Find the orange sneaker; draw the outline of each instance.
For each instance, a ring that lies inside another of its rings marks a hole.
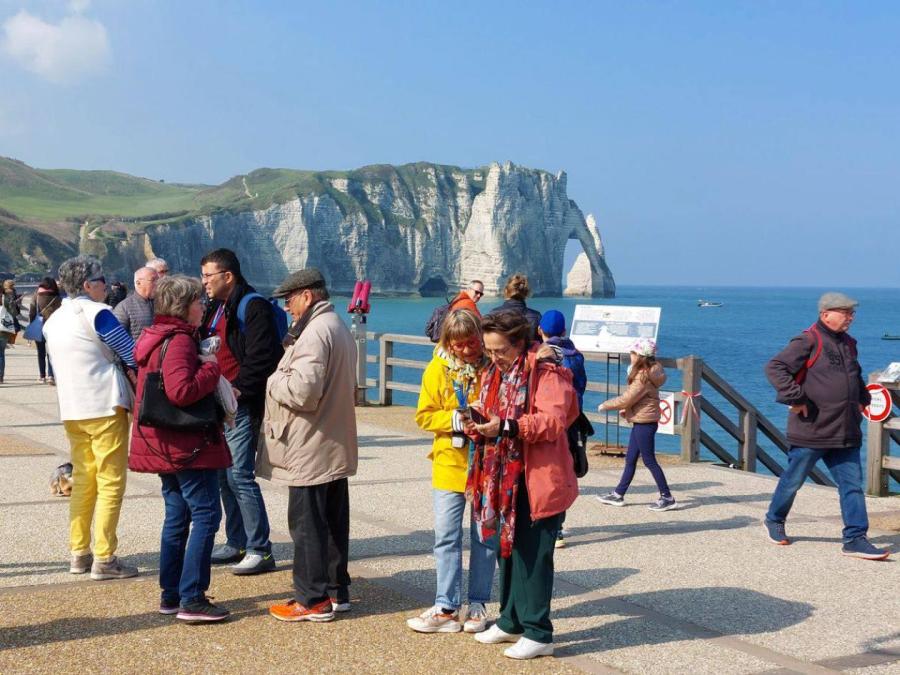
[[[327,622],[334,619],[334,613],[330,599],[327,599],[309,608],[304,606],[295,600],[291,600],[284,604],[274,605],[270,607],[270,614],[275,618],[281,621],[287,621],[291,622],[300,621]]]

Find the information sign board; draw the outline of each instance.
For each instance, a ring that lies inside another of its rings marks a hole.
[[[575,311],[569,336],[577,348],[583,352],[597,352],[628,353],[634,342],[639,338],[657,338],[661,311],[660,307],[650,307],[590,305],[577,305]]]

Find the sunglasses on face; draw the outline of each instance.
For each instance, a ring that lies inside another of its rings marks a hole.
[[[473,288],[474,293],[477,297],[481,297],[485,294],[484,293],[483,291],[475,290]]]
[[[89,278],[89,282],[100,282],[105,284],[106,283],[105,276],[101,275],[100,276],[94,277],[90,279]]]

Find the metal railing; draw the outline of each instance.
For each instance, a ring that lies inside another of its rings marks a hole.
[[[786,456],[791,446],[776,425],[699,357],[691,355],[679,358],[657,358],[664,368],[679,370],[681,375],[682,391],[675,394],[674,431],[680,438],[680,456],[684,462],[699,462],[701,446],[728,466],[754,473],[760,463],[778,477],[784,468],[758,441],[763,437]],[[399,381],[395,377],[395,369],[402,368],[424,371],[429,361],[395,357],[395,345],[433,346],[429,338],[389,333],[379,334],[369,332],[367,338],[379,343],[378,355],[367,355],[366,362],[378,365],[378,378],[366,378],[366,387],[377,389],[377,405],[393,405],[393,392],[419,393],[419,384]],[[732,407],[736,422],[702,393],[704,384]],[[584,360],[594,362],[619,362],[618,354],[586,353]],[[590,381],[587,386],[588,392],[607,393],[618,391],[608,382]],[[832,486],[832,482],[817,468],[809,476],[816,483]],[[593,422],[608,424],[608,419],[599,413],[585,412]],[[732,439],[736,444],[734,453],[730,450],[717,439]],[[712,428],[702,428],[701,416],[713,424]],[[890,431],[896,441],[900,434]],[[619,421],[620,426],[630,426],[623,421]]]

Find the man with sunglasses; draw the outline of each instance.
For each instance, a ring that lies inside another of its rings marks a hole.
[[[787,466],[780,478],[766,515],[765,524],[767,536],[774,544],[785,545],[791,544],[785,532],[785,521],[798,491],[819,459],[823,460],[837,484],[844,526],[842,554],[872,560],[886,559],[891,551],[876,548],[867,540],[868,520],[862,485],[863,478],[860,457],[862,411],[871,400],[862,377],[855,341],[847,332],[854,319],[858,302],[842,293],[829,292],[822,295],[818,303],[819,317],[816,323],[795,338],[766,365],[766,374],[777,393],[777,401],[789,406],[787,438],[791,446]]]
[[[484,295],[484,284],[478,279],[472,281],[467,289],[461,291],[452,301],[448,312],[457,310],[466,309],[473,312],[477,317],[482,316],[477,308],[477,304]]]

